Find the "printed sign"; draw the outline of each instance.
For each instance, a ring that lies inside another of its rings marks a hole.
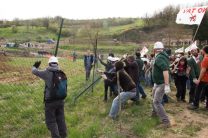
[[[204,6],[200,7],[196,7],[188,8],[181,9],[177,15],[176,22],[178,24],[186,24],[190,25],[197,24],[199,25],[200,24],[202,20],[204,15],[208,8],[208,6]]]

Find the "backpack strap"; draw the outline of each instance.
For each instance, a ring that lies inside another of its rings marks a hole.
[[[46,92],[47,86],[45,83],[44,97],[43,101],[44,103],[47,102],[46,96]],[[52,75],[51,82],[55,82],[54,81],[53,79],[54,79],[55,72],[57,71],[53,71],[47,70],[52,73],[54,73]],[[51,87],[49,91],[53,90],[52,89],[52,87]],[[51,83],[51,84],[52,84],[53,83]]]

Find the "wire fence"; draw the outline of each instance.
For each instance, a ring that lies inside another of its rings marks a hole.
[[[44,115],[43,111],[44,105],[43,106],[44,85],[44,81],[33,75],[31,72],[32,67],[35,61],[39,60],[41,63],[40,68],[41,70],[47,68],[48,64],[49,55],[45,54],[40,54],[36,49],[14,48],[3,48],[4,52],[3,54],[0,54],[0,117],[0,136],[15,137],[19,137],[17,132],[24,132],[24,129],[30,129],[32,130],[37,129],[41,132],[37,134],[45,133],[43,128],[45,127],[44,120]],[[93,81],[92,74],[92,70],[90,80],[86,81],[85,76],[84,63],[83,58],[79,58],[74,60],[69,52],[59,50],[58,55],[60,68],[65,72],[68,78],[68,96],[65,102],[72,103],[75,97],[86,88],[90,86]],[[30,130],[23,133],[21,137],[27,137]],[[94,81],[100,76],[95,72]],[[92,91],[92,87],[89,89],[87,89],[88,93]],[[27,128],[32,124],[33,128]],[[20,120],[24,120],[25,121],[20,123]],[[39,123],[42,122],[42,124]]]
[[[113,49],[110,45],[97,48],[97,42],[98,32],[95,39],[89,34],[90,37],[89,44],[81,45],[77,44],[68,46],[67,43],[65,46],[64,39],[61,44],[63,46],[58,48],[59,43],[55,44],[38,43],[34,42],[33,44],[29,42],[22,44],[21,43],[18,47],[14,47],[9,45],[5,47],[0,47],[0,117],[0,137],[24,137],[22,138],[31,137],[48,137],[48,132],[45,125],[44,118],[44,114],[43,110],[44,106],[43,101],[45,84],[41,79],[32,74],[32,67],[35,61],[41,61],[40,70],[43,70],[48,67],[48,60],[54,51],[57,56],[59,60],[59,65],[60,69],[64,71],[68,78],[68,95],[65,101],[66,101],[67,105],[74,106],[85,93],[93,92],[94,86],[98,83],[101,78],[99,74],[96,72],[97,68],[104,68],[97,59],[98,54],[103,54],[103,60],[107,59],[107,55],[106,53]],[[91,71],[90,79],[87,82],[86,80],[83,55],[87,52],[88,49],[90,49],[95,58],[95,63]],[[126,52],[126,45],[113,47],[119,54]],[[128,50],[133,52],[135,48],[134,46],[129,46]],[[60,30],[57,43],[59,41],[61,32],[62,24]]]

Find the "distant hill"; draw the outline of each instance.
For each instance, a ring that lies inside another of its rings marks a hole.
[[[99,42],[103,45],[111,44],[115,42],[124,43],[145,43],[159,41],[165,41],[166,44],[170,46],[174,43],[180,46],[179,42],[183,43],[183,41],[191,41],[193,35],[195,31],[197,26],[193,26],[179,25],[175,23],[176,16],[179,10],[179,7],[168,6],[162,11],[156,12],[153,16],[141,18],[108,18],[104,19],[82,20],[76,20],[64,19],[64,23],[61,36],[61,41],[63,41],[63,45],[78,44],[89,44],[89,40],[95,37],[96,34],[98,34]],[[47,42],[48,39],[56,40],[59,31],[60,21],[61,17],[57,17],[53,18],[43,18],[28,20],[22,20],[16,19],[12,21],[0,21],[0,39],[9,42],[21,43],[33,41],[38,42]],[[207,32],[208,14],[206,14],[199,29],[199,33],[196,35],[196,39],[202,41],[206,41],[208,36]],[[189,44],[189,42],[185,44]]]
[[[89,37],[86,35],[86,31],[91,30],[98,30],[99,32],[99,37],[102,38],[113,38],[113,36],[116,36],[130,29],[137,28],[141,28],[143,25],[143,20],[141,19],[129,18],[109,18],[109,19],[87,20],[71,20],[65,19],[64,21],[64,25],[62,31],[62,38],[85,39],[83,38]],[[0,22],[0,34],[1,38],[7,39],[9,41],[16,41],[23,42],[32,41],[36,41],[40,42],[47,41],[47,39],[56,39],[57,37],[59,26],[59,22],[60,20],[56,18],[42,18],[44,19],[22,20],[17,20],[4,22]]]

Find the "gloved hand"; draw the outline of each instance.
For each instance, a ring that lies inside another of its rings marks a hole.
[[[41,63],[41,61],[36,61],[33,66],[37,68],[39,68],[39,67]]]
[[[164,92],[165,90],[165,94],[167,94],[171,92],[170,85],[165,85]]]
[[[101,77],[105,80],[107,80],[107,76],[104,74],[102,74]]]

